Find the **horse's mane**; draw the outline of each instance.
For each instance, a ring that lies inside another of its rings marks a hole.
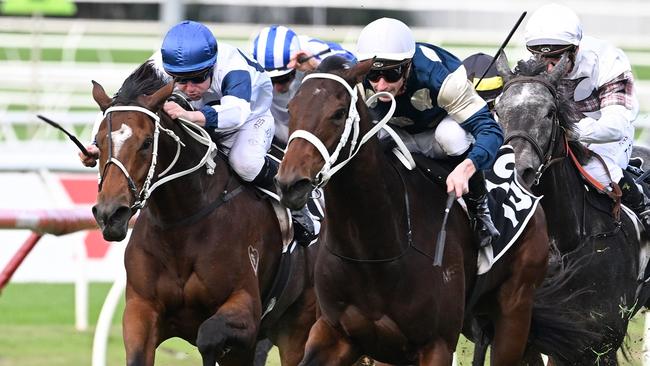
[[[581,163],[585,163],[589,156],[589,152],[586,147],[577,140],[579,133],[575,124],[582,118],[582,114],[578,109],[577,104],[573,101],[573,97],[569,88],[564,88],[559,85],[556,88],[558,115],[560,125],[567,135],[571,149],[576,155],[578,159]],[[531,77],[540,76],[546,73],[546,65],[543,60],[536,58],[518,61],[514,71],[515,76],[526,76]],[[558,84],[562,83],[561,79]]]
[[[167,84],[162,74],[158,71],[151,60],[148,60],[139,67],[131,74],[126,79],[114,97],[112,105],[121,104],[126,104],[133,103],[140,95],[151,95]]]

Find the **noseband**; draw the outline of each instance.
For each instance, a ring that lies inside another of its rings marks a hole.
[[[151,193],[158,187],[164,183],[191,173],[206,164],[208,175],[214,174],[215,165],[214,158],[216,154],[216,146],[209,136],[206,130],[191,122],[179,119],[181,125],[189,135],[202,144],[208,147],[204,156],[196,166],[180,172],[171,175],[152,183],[157,163],[159,134],[161,130],[167,133],[177,144],[176,155],[168,167],[158,175],[158,178],[162,177],[168,173],[176,163],[180,155],[180,151],[185,145],[175,133],[170,129],[165,128],[160,125],[160,116],[144,107],[131,105],[127,106],[110,106],[104,113],[105,118],[107,118],[108,128],[107,138],[108,142],[108,157],[99,179],[99,185],[98,189],[101,193],[105,176],[109,166],[114,165],[118,167],[125,177],[130,191],[135,201],[130,210],[135,211],[143,207]],[[131,111],[145,113],[154,123],[154,130],[152,154],[152,158],[147,175],[140,192],[137,191],[136,185],[124,165],[113,153],[111,112]]]
[[[516,138],[522,139],[529,143],[533,148],[536,154],[542,163],[537,170],[533,184],[537,186],[542,175],[546,169],[561,158],[553,159],[553,153],[556,147],[556,143],[559,138],[561,128],[559,122],[559,118],[557,109],[558,99],[556,87],[543,78],[523,76],[511,79],[504,85],[503,94],[511,86],[515,84],[530,83],[536,83],[544,85],[552,95],[556,108],[552,120],[551,138],[544,151],[537,142],[527,131],[521,130],[512,131],[505,136],[504,145]]]

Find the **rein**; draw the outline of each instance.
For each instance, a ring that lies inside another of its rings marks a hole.
[[[531,135],[527,131],[521,130],[512,131],[505,136],[504,145],[516,138],[522,139],[529,143],[533,148],[536,154],[542,163],[538,168],[534,178],[533,186],[538,185],[542,175],[549,167],[567,156],[553,158],[553,153],[560,136],[560,130],[563,128],[560,126],[558,112],[556,108],[553,117],[551,133],[551,138],[545,151],[543,150]],[[511,86],[515,84],[528,83],[538,83],[544,85],[550,92],[553,96],[556,107],[558,102],[558,98],[556,88],[550,83],[543,78],[535,77],[519,77],[509,80],[504,86],[502,94]]]
[[[201,160],[193,167],[167,176],[152,183],[157,163],[159,138],[160,130],[164,131],[176,142],[177,146],[175,157],[167,168],[157,175],[159,179],[168,173],[178,161],[181,150],[185,145],[172,130],[162,127],[160,123],[160,116],[144,107],[143,106],[111,106],[103,113],[108,123],[108,158],[99,180],[99,192],[103,186],[103,180],[109,166],[116,165],[125,177],[135,202],[131,207],[132,212],[142,208],[153,191],[158,187],[165,183],[189,174],[205,165],[207,169],[207,174],[212,175],[216,166],[214,159],[217,152],[216,144],[211,139],[206,130],[191,122],[180,118],[180,125],[194,140],[207,147],[206,152]],[[154,131],[152,157],[147,176],[139,193],[135,183],[122,162],[113,154],[111,112],[133,111],[144,113],[154,121]]]

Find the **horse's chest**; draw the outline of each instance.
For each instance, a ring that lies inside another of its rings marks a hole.
[[[223,285],[216,281],[212,281],[208,282],[203,280],[201,275],[195,272],[183,276],[177,275],[164,275],[159,278],[157,287],[159,296],[168,304],[173,307],[185,308],[202,307],[208,308],[212,307],[223,298],[223,295],[226,291]]]

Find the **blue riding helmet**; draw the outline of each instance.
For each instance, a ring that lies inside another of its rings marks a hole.
[[[291,55],[300,49],[299,40],[297,34],[292,30],[286,27],[277,25],[263,28],[253,41],[253,56],[264,68],[272,78],[286,74],[292,71],[286,67],[290,60]]]
[[[199,71],[211,67],[215,64],[217,55],[217,43],[216,39],[210,30],[204,25],[200,23],[186,20],[172,27],[167,33],[163,41],[161,49],[164,70],[169,73],[187,73]]]

